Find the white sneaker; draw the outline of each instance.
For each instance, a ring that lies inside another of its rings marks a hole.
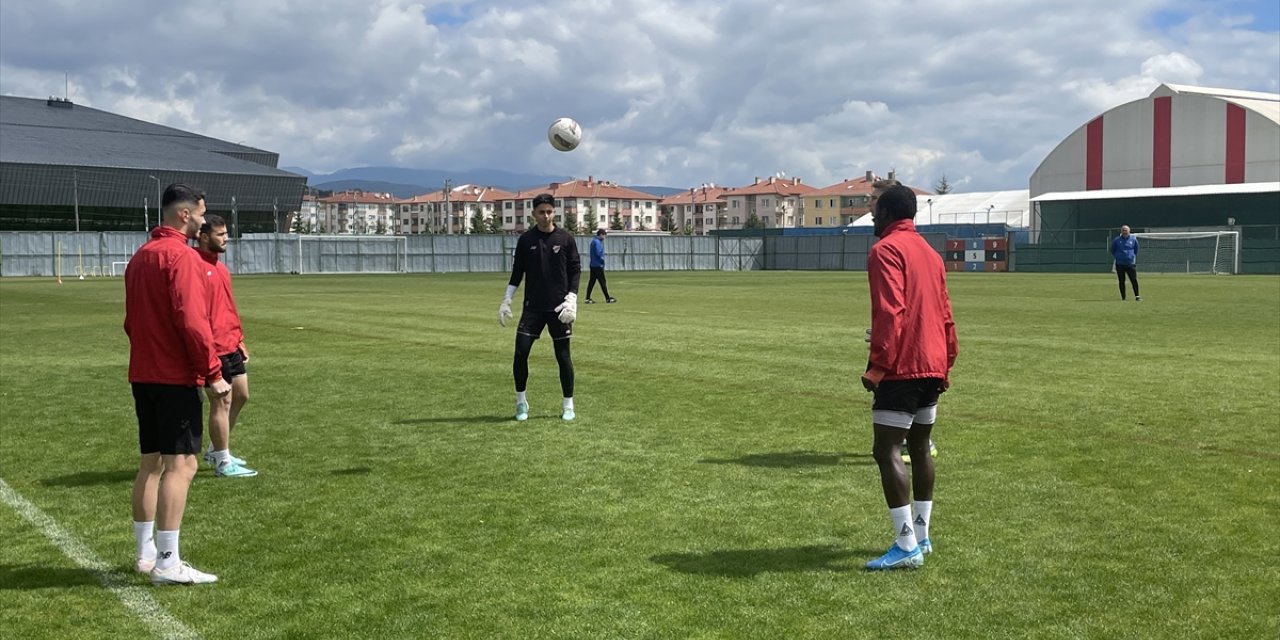
[[[137,558],[135,562],[135,571],[139,573],[150,574],[155,566],[156,558],[152,557],[153,558]]]
[[[218,581],[217,576],[194,569],[189,563],[184,561],[179,564],[164,570],[156,567],[151,573],[151,581],[156,585],[175,584],[183,584],[188,585],[214,583]]]

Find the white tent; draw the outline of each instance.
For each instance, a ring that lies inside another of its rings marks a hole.
[[[917,195],[918,210],[915,222],[917,226],[940,224],[1005,224],[1011,227],[1025,228],[1030,226],[1031,210],[1028,189],[1004,191],[963,193],[951,193],[943,195]],[[873,226],[873,220],[869,214],[854,220],[853,226]]]

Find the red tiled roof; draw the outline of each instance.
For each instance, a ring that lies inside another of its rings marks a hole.
[[[734,195],[763,195],[767,194],[783,196],[804,196],[813,193],[816,189],[801,182],[800,178],[779,179],[775,177],[771,177],[763,180],[759,179],[754,183],[736,189]]]
[[[449,197],[451,202],[495,202],[512,198],[514,194],[501,189],[476,185],[464,185],[451,189]],[[410,198],[397,200],[398,204],[432,203],[445,201],[444,192],[440,190],[414,196]]]
[[[670,195],[660,201],[661,206],[705,203],[718,201],[724,203],[724,196],[732,193],[734,189],[715,186],[691,188],[686,192],[682,192]]]
[[[871,193],[873,182],[882,178],[874,175],[869,181],[866,176],[851,179],[820,189],[808,195],[815,196],[867,195]],[[918,195],[934,195],[934,193],[914,187],[909,187]]]
[[[326,197],[318,199],[318,202],[328,204],[342,203],[365,204],[393,204],[398,201],[388,193],[367,192],[359,190],[349,190]]]
[[[875,179],[869,180],[865,177],[859,177],[859,178],[847,180],[818,190],[809,195],[816,196],[866,195],[872,193],[872,184]]]
[[[501,199],[527,200],[543,193],[551,193],[556,199],[579,199],[600,198],[620,200],[648,200],[655,201],[660,200],[657,196],[627,188],[608,181],[596,181],[592,176],[585,180],[573,180],[561,183],[552,183],[544,187],[538,187],[521,191]]]

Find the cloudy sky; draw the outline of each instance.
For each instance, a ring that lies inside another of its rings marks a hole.
[[[486,168],[604,178],[624,183],[685,187],[708,182],[732,186],[781,171],[819,187],[870,171],[896,170],[913,185],[931,187],[942,174],[963,191],[1026,188],[1031,171],[1062,138],[1099,112],[1146,95],[1161,82],[1280,92],[1280,11],[1275,0],[1078,0],[1074,2],[999,0],[790,0],[517,0],[425,2],[402,0],[7,0],[0,4],[0,94],[38,97],[63,94],[66,73],[74,102],[281,153],[281,166],[299,166],[317,172],[372,165],[449,169]],[[582,147],[569,154],[554,151],[545,141],[546,124],[562,114],[578,118],[587,133]]]

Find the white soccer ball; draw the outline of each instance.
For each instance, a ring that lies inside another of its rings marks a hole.
[[[548,132],[548,138],[552,146],[558,150],[564,152],[572,151],[581,143],[582,130],[579,124],[572,118],[563,117],[554,121],[550,126]]]

